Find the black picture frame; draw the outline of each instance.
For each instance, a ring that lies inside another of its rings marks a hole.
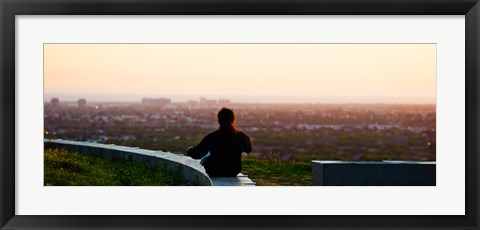
[[[0,83],[1,88],[0,99],[1,110],[0,129],[0,179],[1,183],[0,198],[0,229],[110,229],[114,228],[131,229],[222,229],[226,228],[249,229],[305,228],[312,229],[368,228],[391,229],[479,229],[479,192],[478,188],[479,174],[479,141],[478,137],[479,125],[479,57],[480,7],[479,0],[292,0],[113,0],[0,0],[0,26],[1,30],[0,63],[1,74]],[[15,214],[15,69],[15,15],[155,15],[157,14],[172,15],[465,15],[466,75],[466,172],[465,215],[455,216],[23,216]]]

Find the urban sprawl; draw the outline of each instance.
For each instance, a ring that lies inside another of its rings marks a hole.
[[[216,114],[221,107],[230,107],[235,111],[237,128],[251,137],[254,148],[253,154],[263,158],[272,158],[288,161],[331,160],[435,160],[436,146],[436,106],[432,104],[317,104],[246,103],[234,102],[227,99],[216,100],[203,98],[182,102],[175,102],[168,98],[145,98],[138,102],[90,102],[83,98],[73,102],[63,102],[58,97],[44,103],[44,137],[52,139],[64,139],[122,145],[181,153],[191,146],[195,145],[207,134],[218,128]]]

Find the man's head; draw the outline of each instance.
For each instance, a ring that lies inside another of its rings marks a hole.
[[[232,126],[234,122],[235,116],[233,110],[227,108],[223,108],[217,113],[218,121],[221,127],[230,126]]]

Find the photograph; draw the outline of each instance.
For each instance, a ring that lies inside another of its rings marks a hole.
[[[433,43],[181,43],[44,43],[43,48],[44,186],[436,186],[436,161],[437,45]]]

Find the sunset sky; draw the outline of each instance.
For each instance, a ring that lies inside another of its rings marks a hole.
[[[144,97],[169,97],[174,101],[183,101],[205,97],[212,99],[228,99],[245,102],[296,102],[343,103],[436,103],[436,44],[430,44],[44,44],[44,79],[45,101],[49,101],[52,97],[57,97],[62,101],[74,101],[81,97],[91,101],[139,101]]]

